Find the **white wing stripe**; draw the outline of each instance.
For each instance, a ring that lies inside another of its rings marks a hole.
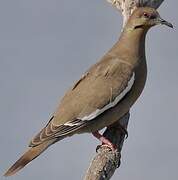
[[[70,127],[74,126],[78,126],[82,124],[84,122],[82,120],[78,119],[75,120],[67,122],[64,124],[62,125],[66,126],[70,126]]]
[[[83,120],[88,120],[88,121],[93,119],[97,117],[98,115],[102,114],[102,113],[110,108],[114,107],[131,89],[134,83],[135,79],[135,73],[133,73],[133,74],[127,85],[127,87],[116,97],[114,101],[108,104],[101,109],[98,109],[89,115],[87,116],[83,116],[85,117],[81,118],[81,120],[85,121]]]
[[[69,127],[81,125],[81,123],[76,123],[68,122],[63,125],[65,126],[71,126]]]

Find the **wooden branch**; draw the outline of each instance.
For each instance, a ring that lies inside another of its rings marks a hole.
[[[120,125],[126,129],[127,129],[130,113],[129,115],[129,112],[120,119],[111,127],[106,129],[106,130],[103,135],[112,142],[112,143],[116,145],[117,149],[116,151],[113,151],[109,148],[103,145],[97,147],[97,153],[95,157],[93,158],[84,178],[84,180],[109,180],[112,176],[117,168],[120,166],[121,152],[125,137],[125,133],[122,131],[117,131],[120,126]],[[150,6],[148,7],[158,8],[164,0],[106,0],[119,10],[121,11],[123,18],[123,27],[124,27],[132,13],[137,7]]]
[[[111,127],[106,129],[106,130],[103,135],[108,139],[115,145],[116,145],[117,150],[115,151],[113,151],[109,148],[107,146],[101,145],[97,147],[97,153],[95,157],[93,159],[88,169],[84,179],[87,180],[109,180],[114,173],[116,169],[120,166],[121,153],[120,153],[122,148],[125,137],[125,133],[123,131],[119,131],[118,128],[120,128],[120,125],[126,129],[129,121],[129,118],[130,114],[128,113],[124,116],[117,122]]]

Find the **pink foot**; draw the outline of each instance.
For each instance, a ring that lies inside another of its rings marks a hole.
[[[110,148],[111,148],[111,150],[115,151],[116,150],[116,146],[113,144],[111,143],[113,142],[111,142],[97,131],[92,133],[94,137],[95,137],[102,142],[102,145],[107,146]]]

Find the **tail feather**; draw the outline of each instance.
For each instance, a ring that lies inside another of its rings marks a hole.
[[[7,171],[4,175],[5,176],[9,176],[13,175],[21,169],[30,162],[37,157],[52,144],[57,140],[52,139],[54,140],[47,141],[37,146],[31,148],[20,157],[21,158],[17,160]]]

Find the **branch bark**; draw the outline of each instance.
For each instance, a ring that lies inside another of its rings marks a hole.
[[[120,165],[121,156],[121,152],[125,138],[125,133],[122,131],[118,131],[118,129],[120,125],[126,129],[127,129],[128,124],[130,115],[129,112],[128,112],[111,127],[106,129],[106,130],[103,135],[108,139],[114,144],[116,145],[117,149],[116,151],[112,151],[107,147],[102,145],[97,147],[97,151],[96,155],[92,160],[84,178],[84,180],[108,180],[111,178],[115,171]],[[149,6],[157,9],[162,3],[165,0],[106,0],[110,3],[116,8],[120,11],[123,17],[123,27],[124,27],[132,13],[137,7]]]
[[[115,171],[120,165],[121,153],[120,153],[122,148],[125,137],[125,133],[121,132],[123,131],[118,131],[118,129],[120,126],[120,125],[126,129],[129,121],[129,118],[130,114],[128,113],[125,115],[117,122],[111,127],[106,129],[106,130],[103,135],[108,139],[115,145],[116,145],[117,151],[113,151],[109,148],[107,146],[103,146],[103,145],[97,147],[97,153],[95,157],[93,159],[88,169],[84,179],[87,180],[108,180],[111,178]]]

